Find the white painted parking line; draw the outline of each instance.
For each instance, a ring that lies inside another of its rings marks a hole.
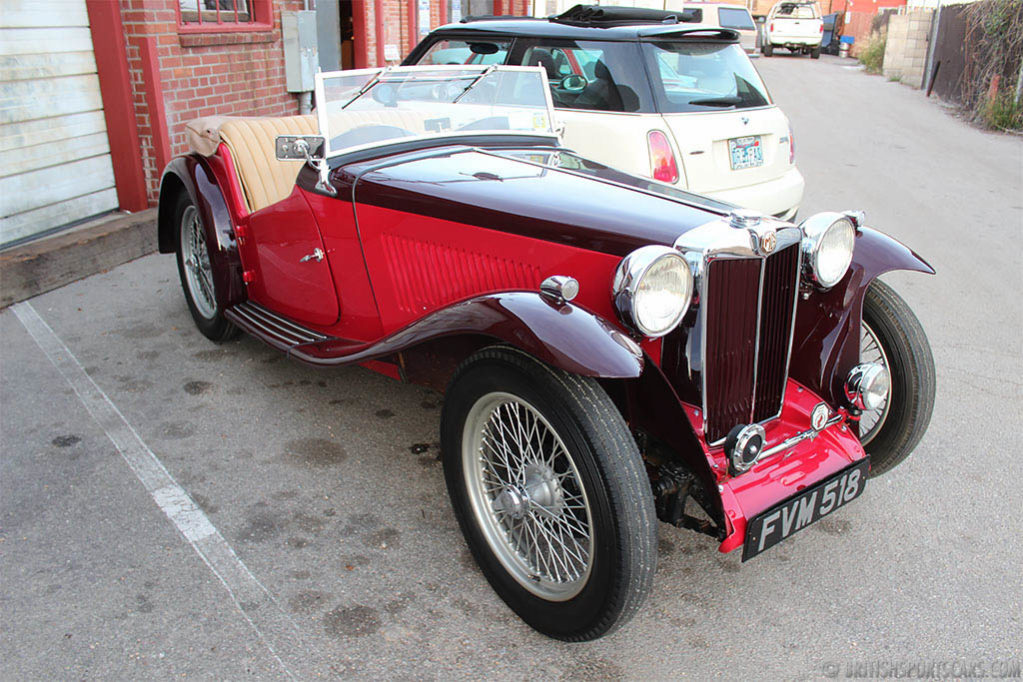
[[[175,480],[117,407],[92,379],[69,349],[28,301],[12,305],[11,309],[47,357],[71,386],[87,410],[103,430],[156,503],[225,587],[235,605],[288,677],[309,677],[311,658],[300,635],[298,626],[241,560],[205,514]]]

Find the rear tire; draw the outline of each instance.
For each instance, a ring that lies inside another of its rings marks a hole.
[[[445,396],[441,434],[445,476],[453,507],[472,554],[495,591],[526,623],[547,636],[568,641],[593,640],[611,632],[633,618],[651,589],[656,566],[656,520],[651,489],[637,446],[615,405],[595,380],[559,371],[517,350],[497,347],[482,350],[460,365]]]
[[[773,54],[773,46],[769,43],[765,43],[762,47],[762,54],[766,57],[771,57]]]
[[[821,54],[821,49],[818,45],[818,47],[813,48],[810,53],[811,58],[814,59],[819,59]]]
[[[870,284],[865,296],[863,314],[864,331],[861,343],[861,361],[879,361],[887,364],[891,377],[890,397],[881,408],[861,416],[861,436],[866,451],[871,457],[871,477],[879,476],[891,470],[905,459],[917,445],[928,427],[934,405],[936,385],[934,362],[930,347],[922,326],[905,301],[890,287],[878,280]],[[873,351],[872,346],[879,346],[880,353]]]
[[[238,335],[239,329],[225,318],[216,291],[215,279],[208,251],[208,231],[197,208],[186,192],[181,192],[177,198],[174,213],[176,256],[180,280],[190,312],[197,328],[210,340],[219,343],[229,340]]]

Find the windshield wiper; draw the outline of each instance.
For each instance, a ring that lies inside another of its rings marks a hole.
[[[496,65],[490,65],[469,83],[458,96],[453,99],[452,104],[458,103],[480,80],[495,70]]]
[[[689,101],[688,104],[693,105],[720,106],[723,107],[740,105],[744,101],[742,97],[736,96],[727,96],[723,97],[719,97],[698,99]]]

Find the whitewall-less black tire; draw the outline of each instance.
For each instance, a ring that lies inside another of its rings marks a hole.
[[[861,415],[860,434],[866,452],[871,456],[871,476],[878,476],[889,471],[903,461],[918,444],[929,424],[934,404],[936,383],[933,357],[927,338],[919,321],[904,300],[890,287],[877,279],[868,288],[864,302],[861,342],[861,361],[880,362],[886,365],[891,377],[889,398],[879,409]]]
[[[498,595],[528,624],[548,636],[573,642],[594,639],[615,630],[634,616],[651,588],[656,566],[656,519],[650,486],[637,446],[615,405],[595,380],[562,372],[518,351],[501,347],[480,351],[458,367],[445,397],[441,431],[445,476],[454,509],[473,556]]]

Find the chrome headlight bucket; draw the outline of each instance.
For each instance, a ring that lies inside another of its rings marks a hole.
[[[612,287],[613,300],[620,318],[627,326],[648,337],[659,337],[668,334],[679,324],[689,307],[693,293],[693,276],[689,265],[679,251],[666,246],[651,245],[639,248],[625,257],[617,268]]]
[[[811,282],[823,289],[831,288],[840,282],[848,270],[852,260],[855,243],[856,227],[848,215],[831,212],[814,214],[802,222],[799,226],[804,236],[802,246],[806,273]]]
[[[874,410],[882,406],[889,393],[891,380],[888,370],[881,363],[865,363],[856,366],[850,372],[845,383],[845,392],[846,398],[852,407],[861,410]]]

